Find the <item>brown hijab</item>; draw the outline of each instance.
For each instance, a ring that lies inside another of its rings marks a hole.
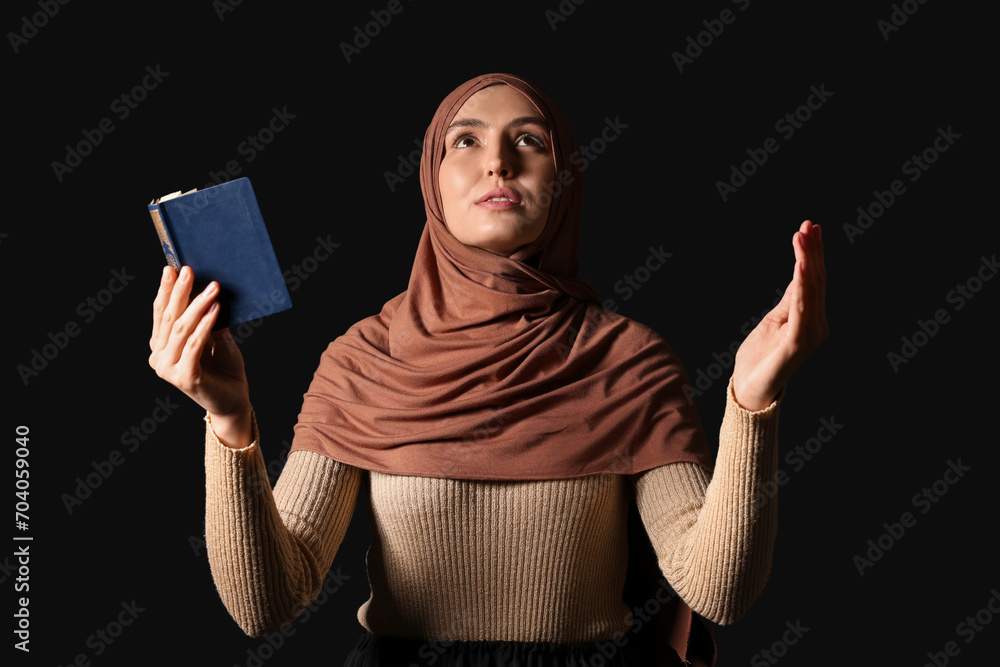
[[[687,376],[673,351],[654,330],[602,308],[592,285],[576,276],[581,207],[581,173],[570,157],[575,147],[565,118],[547,94],[524,79],[506,74],[486,74],[462,84],[442,101],[425,135],[420,176],[427,217],[406,291],[387,302],[380,313],[357,323],[327,347],[305,398],[291,449],[313,451],[359,468],[391,474],[461,479],[503,480],[558,479],[605,473],[632,474],[672,462],[691,461],[709,469],[712,463],[696,409],[681,393]],[[438,182],[446,129],[467,99],[487,85],[503,83],[523,93],[549,125],[556,177],[548,219],[540,238],[506,258],[459,242],[446,228]]]

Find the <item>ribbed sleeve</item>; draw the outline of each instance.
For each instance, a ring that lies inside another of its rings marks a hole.
[[[254,441],[247,448],[233,449],[220,444],[206,414],[206,545],[213,578],[223,603],[239,626],[250,636],[260,636],[293,619],[315,599],[349,525],[358,496],[362,471],[312,452],[292,452],[273,491],[267,477],[256,421],[252,422]]]
[[[715,469],[711,476],[697,465],[686,463],[671,464],[653,469],[636,478],[636,502],[643,521],[655,549],[663,574],[681,597],[695,612],[716,623],[729,624],[741,617],[763,589],[769,575],[777,526],[777,497],[768,497],[761,485],[775,477],[778,457],[778,413],[783,392],[768,408],[752,412],[744,409],[736,402],[730,380]]]

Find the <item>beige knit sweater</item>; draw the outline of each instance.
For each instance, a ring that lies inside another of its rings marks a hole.
[[[627,506],[633,496],[667,581],[696,613],[723,625],[740,618],[763,588],[769,573],[777,514],[776,497],[762,503],[761,485],[776,473],[779,399],[763,411],[747,412],[736,403],[730,381],[715,470],[711,476],[696,464],[672,463],[630,477],[607,474],[564,480],[528,481],[469,481],[391,475],[361,470],[304,450],[291,453],[272,493],[254,424],[254,442],[243,450],[221,446],[208,423],[206,450],[207,495],[206,540],[212,575],[224,604],[247,635],[264,634],[291,620],[316,597],[341,543],[359,498],[368,507],[374,537],[366,560],[372,596],[358,610],[359,623],[375,634],[444,641],[475,640],[578,642],[602,641],[627,632],[633,619],[622,599],[627,559]]]

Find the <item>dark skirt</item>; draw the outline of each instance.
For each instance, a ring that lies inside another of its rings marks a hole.
[[[359,638],[343,667],[628,667],[662,665],[682,665],[674,652],[670,658],[665,658],[644,643],[640,637],[626,635],[617,641],[569,644],[541,642],[475,641],[441,642],[378,636],[366,631]]]

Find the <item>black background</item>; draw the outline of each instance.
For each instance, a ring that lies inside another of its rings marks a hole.
[[[9,648],[18,664],[63,665],[83,654],[95,664],[256,665],[339,664],[361,630],[355,613],[368,594],[364,558],[371,532],[358,514],[333,565],[344,584],[275,653],[242,633],[218,600],[205,552],[202,410],[156,376],[147,364],[150,312],[163,260],[145,203],[172,190],[204,186],[233,159],[252,180],[283,270],[313,255],[319,236],[341,245],[292,292],[293,309],[262,321],[242,345],[267,461],[280,460],[309,381],[326,343],[404,289],[424,217],[416,175],[390,189],[386,177],[421,138],[438,102],[460,82],[486,71],[516,72],[547,88],[569,117],[578,145],[598,138],[608,118],[623,123],[621,134],[587,168],[580,272],[625,314],[659,330],[695,376],[741,336],[741,325],[767,308],[792,275],[791,235],[806,218],[824,225],[831,337],[791,380],[781,416],[782,467],[786,472],[773,570],[766,590],[741,622],[717,630],[721,665],[768,664],[760,652],[781,641],[788,622],[810,628],[778,661],[788,665],[879,663],[921,665],[952,640],[960,650],[950,665],[981,665],[1000,648],[1000,617],[969,639],[956,626],[982,609],[997,588],[995,434],[996,312],[1000,281],[988,281],[961,309],[946,296],[997,253],[996,215],[984,205],[995,174],[992,135],[984,9],[911,2],[912,16],[885,39],[877,24],[895,11],[887,1],[847,10],[834,3],[714,3],[664,8],[589,0],[552,26],[557,1],[462,8],[403,0],[403,10],[348,62],[340,48],[385,2],[330,5],[243,3],[223,13],[209,0],[188,4],[70,2],[14,50],[10,36],[41,10],[35,1],[5,4],[6,198],[0,240],[6,315],[3,331],[7,373],[2,429],[13,468],[16,424],[30,427],[30,529],[6,534],[30,536],[30,656]],[[725,202],[715,185],[772,136],[781,148]],[[853,244],[843,228],[897,178],[907,189]],[[886,358],[940,308],[951,317],[910,361],[894,369]],[[725,9],[736,18],[680,73],[672,57]],[[861,577],[854,560],[908,510],[917,520]],[[902,173],[902,164],[932,145],[940,127],[961,135],[915,183]],[[57,177],[52,167],[107,117],[116,127],[70,172]],[[775,130],[775,122],[807,101],[812,85],[833,93],[789,139]],[[673,256],[628,298],[614,286],[660,245]],[[69,513],[63,498],[117,449],[122,464]],[[912,499],[958,461],[971,468],[923,515]],[[285,107],[294,117],[251,162],[238,146]],[[80,331],[27,382],[19,369],[72,321]],[[170,73],[122,120],[110,105],[143,81],[148,67]],[[154,414],[158,399],[179,406],[132,452],[123,447],[122,435]],[[798,471],[783,457],[816,435],[823,418],[843,425]],[[697,401],[713,443],[724,406],[725,373]],[[144,611],[109,645],[90,638],[133,600]],[[106,288],[115,270],[135,277],[98,312],[79,307]],[[10,540],[0,579],[11,600],[17,575]],[[4,493],[13,515],[11,475]]]

